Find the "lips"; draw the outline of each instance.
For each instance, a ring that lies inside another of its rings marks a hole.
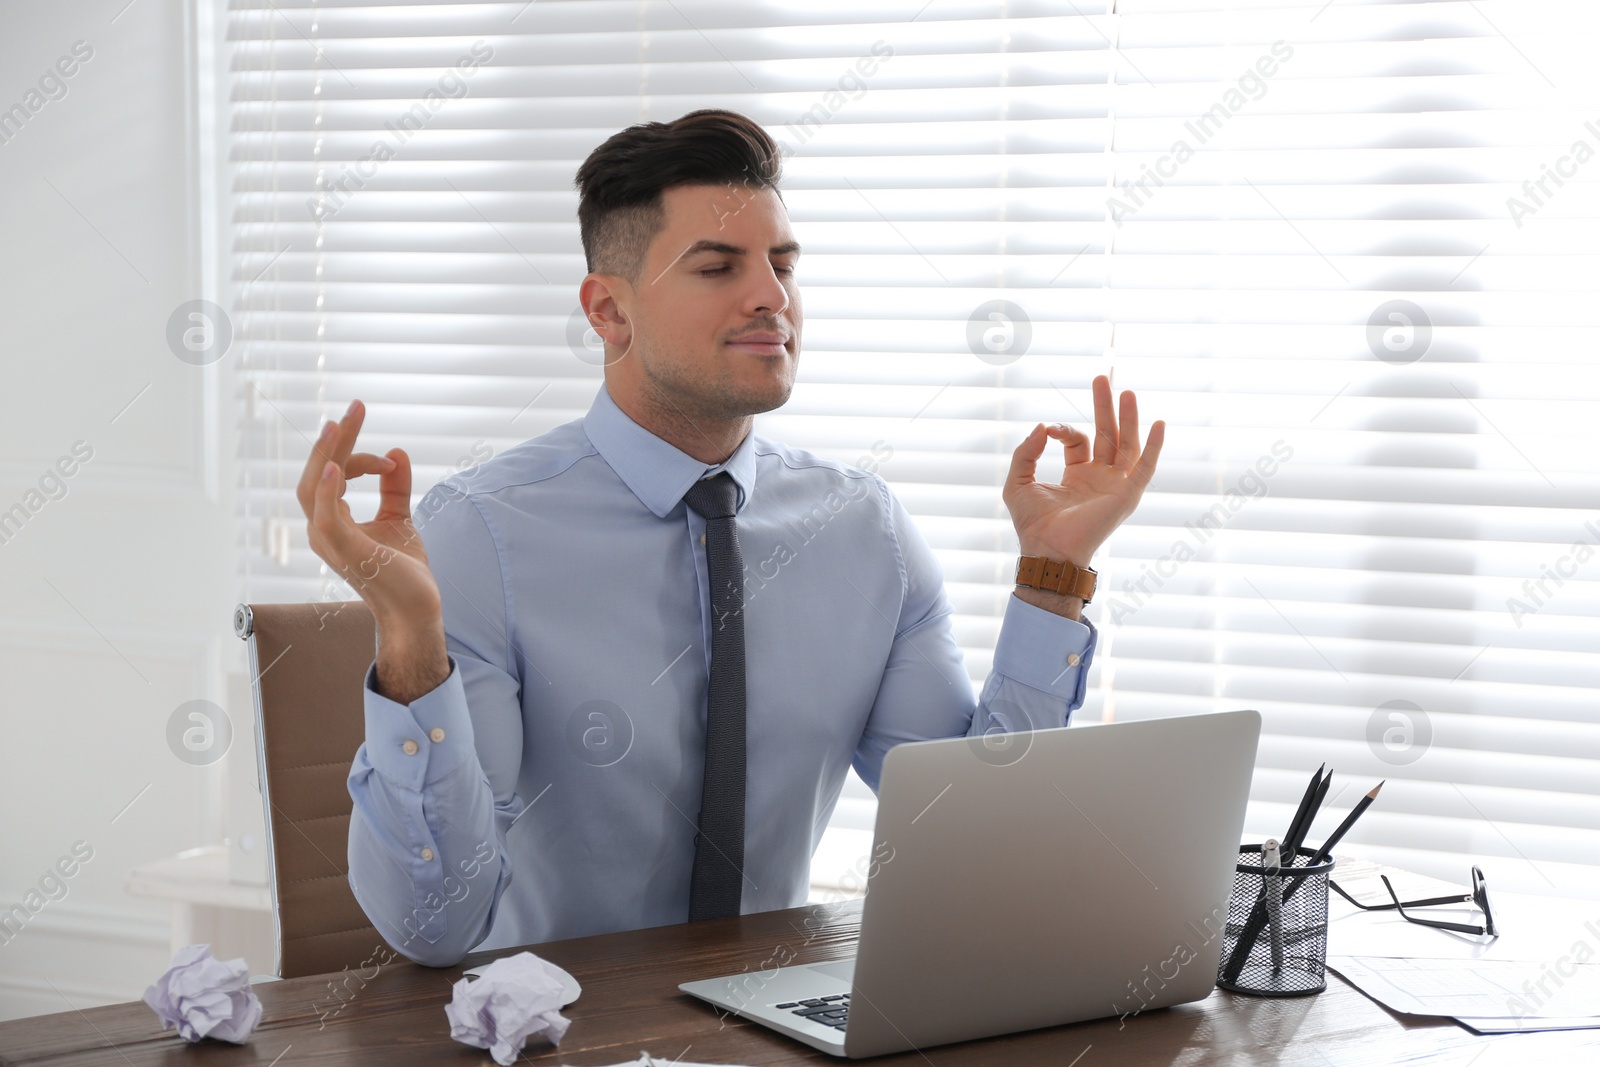
[[[777,333],[755,333],[727,343],[732,347],[736,347],[754,354],[773,356],[781,356],[787,353],[787,337]]]

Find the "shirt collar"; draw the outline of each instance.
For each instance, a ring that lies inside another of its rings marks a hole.
[[[659,517],[664,518],[680,503],[685,493],[701,478],[725,470],[732,476],[739,490],[736,510],[742,512],[753,492],[757,464],[754,449],[754,432],[748,434],[729,458],[721,464],[708,465],[692,457],[642,427],[619,408],[603,383],[582,423],[587,436],[603,458],[644,505]]]

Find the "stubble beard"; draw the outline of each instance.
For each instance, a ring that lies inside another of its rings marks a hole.
[[[685,361],[658,358],[647,346],[636,346],[635,356],[640,359],[645,381],[644,397],[657,411],[658,416],[669,421],[722,426],[780,407],[790,398],[794,383],[794,366],[782,372],[769,371],[770,377],[757,388],[736,385],[729,376],[705,371]],[[733,358],[754,358],[734,354]]]

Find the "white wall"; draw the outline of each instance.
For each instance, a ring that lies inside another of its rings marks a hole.
[[[205,368],[178,359],[165,340],[169,315],[182,301],[209,296],[210,220],[203,231],[197,13],[194,0],[19,1],[0,5],[0,119],[13,104],[38,106],[22,123],[15,112],[0,130],[0,510],[37,504],[17,529],[1,527],[0,619],[0,913],[17,903],[81,840],[94,855],[13,932],[0,927],[0,1019],[136,998],[169,961],[170,907],[123,891],[130,867],[225,837],[224,766],[249,767],[248,710],[226,679],[241,661],[241,645],[232,635],[234,526],[230,355]],[[199,697],[224,706],[236,727],[232,758],[199,767],[180,760],[167,744],[168,719],[179,705]],[[93,456],[69,477],[58,500],[26,494],[76,442]],[[49,77],[77,43],[83,55],[63,91]]]

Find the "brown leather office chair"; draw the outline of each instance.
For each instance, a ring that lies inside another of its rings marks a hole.
[[[256,724],[258,778],[263,800],[278,949],[277,975],[286,978],[358,968],[386,944],[354,898],[348,883],[347,840],[352,807],[346,781],[355,752],[364,739],[363,675],[375,652],[376,632],[371,610],[360,600],[343,602],[238,605],[234,620],[235,634],[248,641]]]

